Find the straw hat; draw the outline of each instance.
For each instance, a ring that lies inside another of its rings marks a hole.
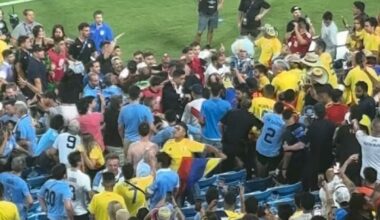
[[[272,37],[276,37],[278,34],[274,27],[273,26],[269,24],[265,24],[263,29],[264,33]]]
[[[320,60],[319,56],[315,53],[313,52],[309,52],[311,53],[307,53],[304,58],[301,59],[301,63],[302,63],[310,67],[319,66],[321,66]]]
[[[321,66],[314,66],[316,67],[312,67],[307,73],[308,78],[312,81],[311,82],[322,84],[326,84],[328,81],[328,73],[326,69]]]
[[[159,209],[157,215],[159,220],[169,220],[171,218],[172,212],[169,207],[165,206],[160,208]]]
[[[298,54],[290,54],[288,55],[283,59],[287,62],[290,63],[300,63],[301,61],[300,55]]]

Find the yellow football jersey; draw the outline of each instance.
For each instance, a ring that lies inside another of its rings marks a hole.
[[[262,120],[262,118],[266,112],[272,112],[275,102],[275,100],[264,97],[256,97],[252,99],[252,102],[250,110],[258,119]]]
[[[129,183],[125,182],[118,182],[114,188],[114,192],[118,194],[123,197],[124,200],[128,210],[130,212],[131,216],[136,216],[137,213],[140,207],[146,207],[146,199],[145,195],[142,191],[146,192],[146,189],[152,184],[153,180],[153,176],[149,175],[151,176],[143,177],[137,177],[130,180]],[[135,188],[138,187],[139,189]]]

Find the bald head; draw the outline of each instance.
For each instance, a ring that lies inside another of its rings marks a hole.
[[[276,74],[280,73],[289,69],[289,65],[286,61],[279,59],[277,60],[275,60],[272,65],[272,70],[274,74]]]
[[[27,103],[25,103],[21,101],[17,101],[15,104],[16,113],[20,116],[22,116],[26,114],[27,114],[28,110],[28,108],[26,104]]]

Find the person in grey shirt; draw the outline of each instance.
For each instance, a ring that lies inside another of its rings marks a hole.
[[[33,28],[37,25],[42,25],[34,20],[35,18],[34,11],[31,9],[25,9],[23,12],[24,17],[24,21],[20,22],[11,33],[12,38],[14,41],[18,39],[18,37],[23,35],[26,36],[33,37],[33,33],[32,32]]]
[[[334,21],[333,20],[333,15],[330,11],[326,11],[323,15],[323,21],[321,27],[321,38],[326,44],[326,52],[330,53],[333,60],[335,59],[337,43],[337,37],[338,29]]]

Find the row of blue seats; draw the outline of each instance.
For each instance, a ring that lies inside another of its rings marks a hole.
[[[28,215],[27,220],[48,220],[46,213],[42,212],[37,212],[39,213],[35,213]]]
[[[194,186],[195,198],[198,199],[204,200],[205,194],[210,186],[216,186],[221,185],[228,186],[233,186],[235,187],[241,185],[239,184],[244,184],[245,188],[245,192],[249,193],[257,191],[264,191],[268,188],[274,186],[274,182],[272,177],[270,176],[266,178],[257,179],[246,181],[246,173],[245,169],[240,171],[235,171],[218,174],[208,178],[204,178],[198,181]]]
[[[284,198],[273,201],[271,201],[264,204],[270,208],[270,210],[275,210],[275,212],[277,211],[279,206],[282,205],[287,204],[292,206],[295,207],[294,199],[289,197],[288,198]],[[194,220],[194,218],[197,213],[194,206],[188,206],[190,207],[185,207],[181,209],[182,212],[187,220]],[[223,200],[219,200],[217,204],[217,210],[224,210],[224,207]],[[240,208],[240,204],[237,204],[237,206],[235,207],[238,211]]]

